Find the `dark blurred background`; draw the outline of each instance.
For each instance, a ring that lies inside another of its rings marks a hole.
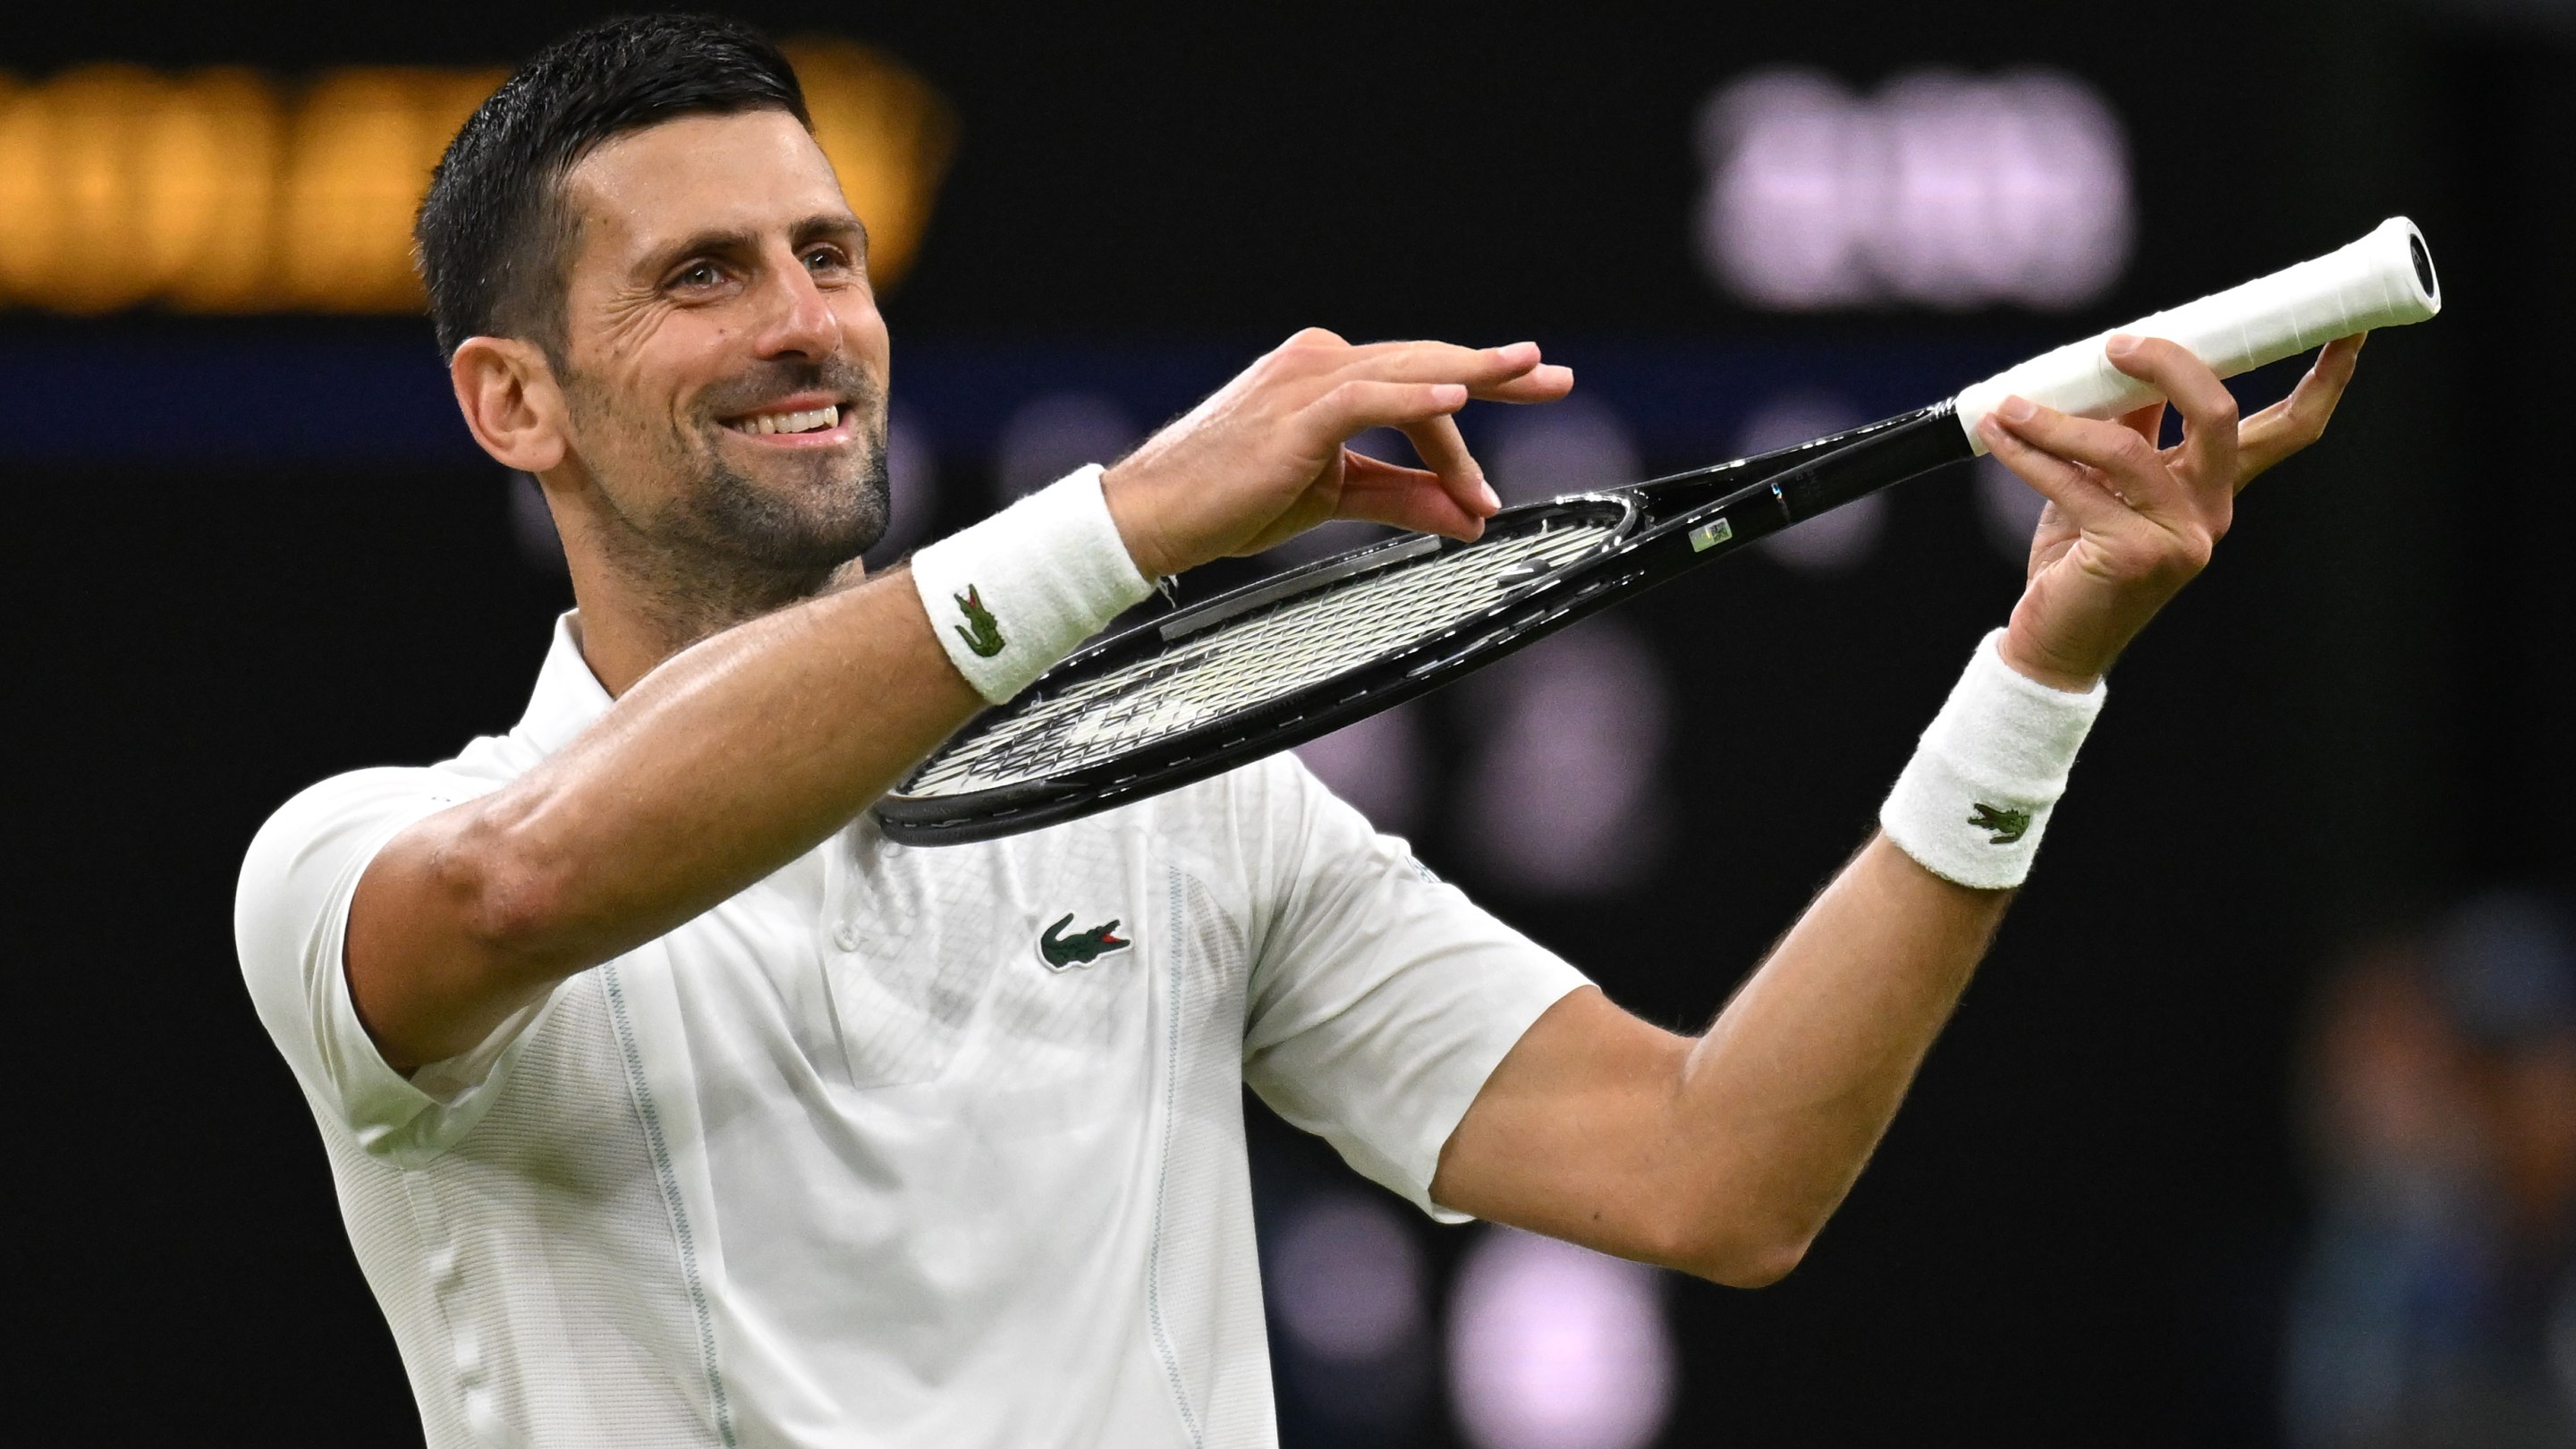
[[[1735,1293],[1481,1228],[1436,1229],[1253,1108],[1283,1432],[1290,1444],[1464,1444],[1500,1449],[1927,1441],[2359,1445],[2575,1443],[2576,1002],[2566,927],[2576,486],[2566,462],[2576,10],[2557,0],[1938,7],[1817,0],[1800,6],[732,7],[835,67],[842,173],[903,253],[890,286],[901,539],[914,544],[1152,428],[1294,328],[1542,343],[1578,371],[1577,401],[1465,423],[1506,492],[1523,499],[1707,462],[1932,400],[2024,354],[2339,245],[2398,212],[2424,226],[2447,292],[2440,320],[2374,340],[2330,436],[2251,492],[2220,561],[2130,653],[2036,879],[1872,1169],[1796,1276]],[[568,590],[534,496],[471,447],[382,238],[489,77],[601,8],[530,0],[510,7],[57,9],[0,40],[0,414],[22,767],[14,1020],[26,1120],[13,1191],[38,1390],[92,1442],[405,1443],[419,1433],[392,1343],[353,1265],[309,1118],[238,986],[229,931],[234,870],[257,822],[302,784],[359,764],[434,760],[513,721]],[[1309,761],[1430,861],[1656,1020],[1697,1026],[1846,853],[1973,643],[2015,599],[2031,503],[2006,476],[1964,468],[1814,524],[1424,702],[1308,748]],[[329,151],[392,106],[419,132],[377,162]],[[253,130],[136,129],[184,90]],[[276,191],[191,180],[242,168],[248,134]],[[2241,380],[2252,404],[2287,391],[2293,364]]]

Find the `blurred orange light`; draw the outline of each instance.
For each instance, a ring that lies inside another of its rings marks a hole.
[[[291,129],[278,229],[276,299],[293,310],[375,312],[415,310],[423,298],[411,265],[410,225],[445,143],[507,75],[385,67],[327,73],[311,87]]]
[[[296,88],[235,67],[174,76],[124,64],[99,64],[30,84],[0,73],[0,302],[87,315],[154,303],[181,312],[417,313],[423,298],[411,260],[410,224],[443,147],[506,71],[373,66],[329,71]],[[872,235],[871,271],[880,287],[893,284],[916,255],[953,142],[955,123],[946,101],[925,81],[878,51],[824,37],[787,46],[806,89],[817,137]]]
[[[928,82],[882,54],[844,39],[812,38],[783,46],[803,85],[817,140],[834,167],[848,202],[870,229],[870,275],[881,288],[900,278],[914,259],[954,145],[956,124],[947,102]]]

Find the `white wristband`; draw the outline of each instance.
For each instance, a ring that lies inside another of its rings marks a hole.
[[[1926,731],[1880,812],[1881,827],[1893,842],[1933,873],[1970,888],[2000,889],[2018,886],[2026,877],[2075,758],[2107,695],[2103,684],[2082,695],[2051,688],[2014,671],[1998,653],[2005,631],[1998,628],[1983,639],[1967,669]]]
[[[1121,539],[1102,492],[1102,467],[1092,464],[1050,485],[994,516],[915,552],[911,561],[912,578],[938,638],[963,677],[991,704],[1008,700],[1125,610],[1153,592]]]

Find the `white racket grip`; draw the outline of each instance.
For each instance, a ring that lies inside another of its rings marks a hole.
[[[1955,396],[1955,412],[1975,452],[1986,452],[1977,426],[2005,397],[2015,394],[2071,414],[2105,419],[2153,402],[2160,396],[2151,386],[2112,367],[2104,345],[2115,334],[2164,338],[2179,343],[2223,377],[2231,377],[2350,334],[2426,320],[2441,310],[2440,289],[2423,239],[2411,220],[2397,216],[2339,250],[2041,355],[1965,389]]]

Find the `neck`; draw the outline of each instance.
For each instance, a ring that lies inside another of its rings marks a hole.
[[[590,509],[555,509],[580,618],[579,636],[585,661],[611,697],[618,696],[668,658],[728,628],[861,578],[864,566],[855,558],[833,569],[779,571],[699,548],[678,547],[642,535],[620,521]]]

